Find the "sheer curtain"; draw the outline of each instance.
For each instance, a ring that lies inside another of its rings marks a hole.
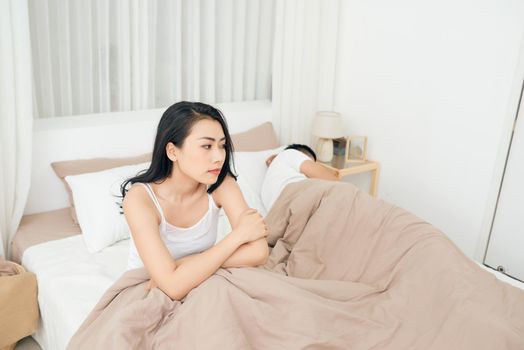
[[[198,100],[210,103],[271,98],[271,80],[275,0],[37,0],[32,0],[29,7],[34,73],[35,117],[43,117],[141,109],[167,106],[180,99]]]
[[[281,143],[299,142],[307,144],[311,143],[311,126],[314,113],[319,110],[332,110],[336,72],[337,45],[339,28],[338,19],[339,0],[276,0],[275,40],[274,47],[272,84],[273,88],[273,122]]]
[[[29,190],[31,169],[32,123],[33,119],[32,112],[31,69],[28,14],[26,0],[1,0],[0,6],[0,170],[0,256],[9,257],[10,242],[22,217]]]

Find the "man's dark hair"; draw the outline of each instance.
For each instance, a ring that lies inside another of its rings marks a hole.
[[[285,148],[285,150],[290,149],[294,149],[300,151],[304,153],[306,152],[310,154],[313,158],[315,162],[317,159],[315,152],[308,146],[307,145],[299,144],[291,144]]]

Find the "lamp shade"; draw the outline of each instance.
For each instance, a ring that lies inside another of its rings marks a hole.
[[[316,113],[313,123],[312,130],[312,134],[320,138],[332,139],[337,138],[343,137],[345,135],[343,122],[339,113],[330,111],[320,111]]]

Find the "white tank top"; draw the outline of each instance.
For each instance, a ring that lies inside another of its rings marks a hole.
[[[161,222],[159,226],[160,235],[171,255],[174,259],[178,259],[188,255],[195,254],[207,250],[215,244],[217,237],[217,228],[218,224],[219,210],[210,194],[208,194],[208,210],[204,216],[195,224],[188,228],[181,228],[173,225],[167,222],[160,204],[153,191],[150,184],[138,183],[145,187],[161,216]],[[143,263],[138,253],[134,242],[131,235],[128,262],[128,269],[143,267]]]

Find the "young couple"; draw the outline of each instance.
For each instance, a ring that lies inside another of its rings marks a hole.
[[[231,169],[233,146],[224,116],[218,109],[204,103],[183,101],[173,105],[165,111],[158,125],[150,167],[144,172],[122,183],[123,210],[132,235],[128,264],[129,269],[145,266],[151,277],[149,288],[157,287],[172,299],[179,300],[186,296],[188,292],[209,277],[221,267],[238,267],[263,265],[266,261],[269,253],[266,237],[269,233],[263,219],[254,209],[249,208],[235,180],[235,175]],[[284,151],[267,159],[268,173],[262,190],[263,200],[268,210],[284,187],[289,183],[309,177],[337,180],[336,176],[315,161],[317,157],[309,147],[302,145],[291,145]],[[222,207],[233,230],[222,240],[216,244],[218,213]]]

